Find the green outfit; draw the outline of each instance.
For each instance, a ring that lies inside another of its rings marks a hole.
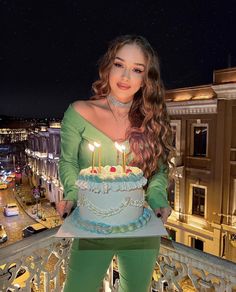
[[[115,253],[118,257],[120,277],[120,291],[127,292],[147,292],[150,284],[152,274],[155,264],[155,260],[159,250],[159,237],[153,238],[111,239],[74,239],[71,251],[69,266],[69,272],[64,290],[66,292],[93,292],[98,291],[102,280],[111,261]],[[91,166],[91,153],[88,148],[88,144],[96,141],[101,144],[102,154],[102,165],[117,165],[117,151],[112,140],[106,135],[85,119],[70,105],[65,113],[62,121],[61,134],[61,155],[59,163],[59,170],[60,176],[64,189],[64,199],[68,200],[72,200],[76,203],[78,196],[78,190],[75,184],[80,170]],[[166,187],[167,187],[167,171],[165,166],[161,165],[159,171],[149,180],[146,194],[148,202],[152,209],[168,206]],[[128,141],[125,142],[128,149]]]

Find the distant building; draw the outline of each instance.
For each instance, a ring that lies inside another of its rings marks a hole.
[[[28,136],[28,146],[26,150],[25,149],[28,159],[28,168],[27,173],[32,187],[40,187],[41,190],[44,190],[44,194],[49,201],[54,204],[61,200],[63,197],[63,189],[61,185],[59,180],[58,169],[58,164],[60,152],[60,122],[52,122],[47,126],[42,126],[33,130],[31,130]]]
[[[27,130],[24,128],[7,128],[3,127],[1,128],[0,129],[0,166],[4,168],[5,169],[14,170],[15,172],[15,167],[16,165],[20,165],[20,166],[25,164],[25,150],[27,139]]]
[[[171,124],[175,135],[174,144],[177,156],[175,158],[176,169],[175,178],[170,184],[168,191],[169,195],[169,201],[174,211],[168,221],[167,226],[171,237],[178,242],[236,262],[236,67],[223,70],[215,70],[213,76],[213,84],[204,86],[198,86],[167,91],[166,98],[167,106],[171,119]]]

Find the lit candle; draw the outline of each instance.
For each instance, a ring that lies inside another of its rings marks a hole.
[[[98,170],[100,174],[101,172],[101,144],[100,144],[96,142],[94,142],[94,145],[97,149],[98,147]]]
[[[116,142],[115,141],[115,146],[117,150],[116,153],[116,164],[118,165],[120,161],[120,145]]]
[[[121,145],[122,151],[122,164],[124,174],[126,171],[126,154],[125,149],[126,149],[124,145]]]
[[[95,158],[95,146],[91,144],[88,144],[89,149],[92,153],[92,174],[94,172],[94,168]]]
[[[116,159],[116,164],[119,165],[119,153],[122,151],[119,144],[116,142],[115,141],[115,146],[117,150]]]
[[[125,149],[126,149],[124,145],[121,145],[116,142],[115,141],[115,146],[118,151],[122,153],[122,166],[124,174],[126,170],[126,156]]]

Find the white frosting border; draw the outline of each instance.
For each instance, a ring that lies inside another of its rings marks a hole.
[[[97,193],[101,192],[106,193],[111,190],[114,191],[126,191],[133,190],[138,188],[142,188],[147,183],[147,179],[143,175],[143,171],[136,167],[127,167],[132,171],[128,173],[123,173],[121,166],[116,166],[116,172],[110,172],[111,166],[106,166],[102,168],[101,173],[91,173],[92,168],[90,167],[86,169],[81,170],[79,176],[78,180],[76,181],[76,185],[83,190],[89,190]]]

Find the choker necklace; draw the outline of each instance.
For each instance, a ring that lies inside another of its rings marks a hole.
[[[114,119],[115,119],[116,122],[118,122],[122,120],[123,120],[128,117],[129,110],[122,114],[117,113],[117,106],[114,105],[112,101],[113,101],[109,95],[107,98],[107,103],[108,107],[112,114]],[[128,109],[127,102],[124,107]],[[111,104],[112,104],[115,107],[112,109]],[[129,104],[131,104],[130,101]],[[124,105],[123,102],[122,105]],[[111,103],[110,105],[110,101]],[[120,102],[119,103],[120,105]]]
[[[112,104],[112,105],[116,107],[129,108],[131,107],[133,100],[131,100],[131,101],[127,103],[123,103],[119,101],[114,97],[110,95],[108,97],[107,95],[108,102]]]
[[[110,111],[116,124],[117,129],[116,136],[116,141],[123,141],[125,140],[125,136],[126,134],[120,129],[126,129],[125,132],[126,132],[129,122],[128,117],[129,112],[132,101],[128,103],[122,103],[118,101],[113,97],[111,96],[107,96],[106,102],[107,101],[108,108]],[[121,111],[121,107],[124,109],[125,113],[121,114],[118,113],[117,110],[119,106]],[[113,106],[113,110],[111,106],[111,104]],[[121,138],[119,137],[124,136]]]

